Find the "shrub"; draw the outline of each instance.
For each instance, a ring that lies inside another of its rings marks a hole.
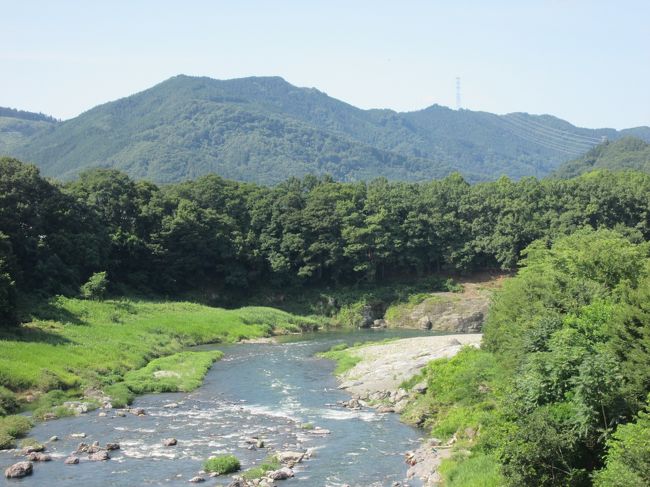
[[[210,458],[206,460],[203,467],[205,471],[215,473],[219,475],[226,474],[238,471],[241,467],[240,462],[234,455],[229,454]]]
[[[250,469],[243,473],[243,478],[249,480],[258,479],[264,476],[267,472],[277,470],[282,466],[275,455],[270,455],[265,458],[261,464],[257,466]]]
[[[124,382],[119,383],[110,385],[105,387],[103,391],[106,394],[110,397],[112,406],[115,408],[122,408],[130,404],[135,399],[135,395]]]
[[[11,449],[15,447],[15,438],[5,433],[0,432],[0,450],[9,449]]]
[[[12,448],[15,446],[15,439],[23,436],[28,432],[32,425],[31,421],[27,417],[21,416],[9,416],[0,418],[0,450]]]
[[[0,416],[4,416],[11,413],[15,412],[18,408],[18,402],[13,392],[6,388],[0,385]]]
[[[107,272],[102,272],[94,273],[86,283],[81,286],[80,291],[81,296],[86,299],[99,299],[105,296],[108,285]]]

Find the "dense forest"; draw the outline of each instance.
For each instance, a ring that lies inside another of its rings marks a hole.
[[[541,180],[526,178],[516,183],[504,177],[495,182],[470,185],[457,173],[444,179],[422,183],[389,182],[381,178],[368,183],[336,183],[330,177],[290,179],[272,188],[231,181],[213,175],[166,187],[134,180],[115,170],[101,169],[83,173],[78,180],[63,184],[42,178],[37,167],[6,158],[0,161],[0,257],[3,322],[12,317],[17,293],[74,294],[94,273],[105,272],[112,291],[175,294],[197,288],[244,293],[261,285],[280,288],[380,281],[392,276],[425,274],[440,271],[466,272],[484,269],[516,269],[521,250],[537,239],[551,240],[581,228],[626,227],[644,239],[649,239],[650,176],[645,174],[596,172],[572,180]]]
[[[567,178],[574,177],[584,173],[596,170],[634,170],[650,173],[650,144],[640,139],[633,137],[625,137],[619,140],[598,145],[579,158],[565,163],[556,170],[553,176]]]
[[[433,436],[447,438],[454,434],[460,452],[442,467],[450,486],[557,486],[644,487],[650,480],[650,429],[648,424],[650,381],[650,247],[637,230],[583,229],[556,239],[552,245],[540,239],[525,249],[520,271],[497,293],[485,326],[481,349],[466,349],[451,359],[431,362],[423,374],[430,387],[408,410],[406,418],[430,428]],[[413,385],[423,377],[414,378]]]
[[[278,77],[257,77],[225,80],[180,75],[169,79],[140,93],[95,107],[72,119],[57,123],[36,122],[18,124],[11,116],[25,116],[18,113],[0,112],[0,153],[36,163],[45,175],[69,180],[90,167],[116,168],[134,178],[163,183],[178,182],[213,173],[232,179],[266,184],[282,182],[290,177],[328,174],[338,181],[354,181],[385,177],[391,180],[419,181],[443,177],[457,171],[469,182],[494,180],[503,175],[516,179],[527,176],[544,177],[565,161],[582,155],[605,137],[614,140],[627,135],[650,141],[650,127],[639,127],[625,130],[580,128],[556,117],[514,113],[503,115],[467,110],[454,110],[437,105],[413,112],[397,112],[390,110],[363,110],[331,97],[317,89],[296,87]]]

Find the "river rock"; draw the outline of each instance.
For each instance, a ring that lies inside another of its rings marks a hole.
[[[68,465],[72,465],[79,464],[79,458],[75,456],[69,456],[64,460],[64,464]]]
[[[97,452],[96,452],[89,455],[89,457],[88,457],[90,461],[106,461],[110,459],[110,456],[107,451],[102,450]]]
[[[418,328],[425,330],[431,330],[432,326],[432,324],[431,319],[427,316],[425,315],[418,320],[417,324]]]
[[[384,405],[377,408],[377,412],[380,413],[384,414],[387,413],[391,413],[395,412],[395,411],[394,407]]]
[[[103,451],[103,447],[99,446],[98,442],[95,442],[87,448],[86,452],[91,455]]]
[[[87,443],[83,442],[79,443],[75,451],[77,453],[87,453],[90,447]]]
[[[284,480],[290,478],[294,476],[293,470],[287,467],[281,467],[283,468],[270,472],[266,476],[272,480]]]
[[[119,417],[126,417],[126,412],[121,410],[120,410],[116,412],[116,416]]]
[[[120,448],[120,444],[118,443],[107,443],[106,446],[106,450],[110,451],[119,450]]]
[[[375,319],[373,323],[372,328],[387,328],[388,324],[386,320],[384,319]]]
[[[142,416],[146,415],[146,411],[142,408],[133,408],[129,411],[133,414],[137,416]]]
[[[56,436],[51,436],[48,441],[49,442],[55,442],[59,440],[58,436],[54,435]]]
[[[23,461],[12,465],[6,469],[4,473],[6,478],[20,478],[24,477],[33,473],[33,464],[28,461]]]
[[[28,460],[34,462],[44,462],[51,461],[52,459],[50,455],[45,453],[37,452],[31,452],[27,457]]]
[[[22,454],[24,455],[28,455],[32,453],[45,451],[45,446],[41,444],[37,443],[23,447],[22,450]]]
[[[95,406],[92,403],[76,401],[68,401],[63,403],[63,406],[68,409],[74,413],[78,415],[87,413],[91,409]]]
[[[280,463],[297,463],[301,462],[304,457],[304,452],[290,451],[281,451],[276,454],[277,458]]]
[[[189,482],[194,483],[200,483],[205,482],[205,478],[201,476],[195,476],[189,480]]]
[[[175,438],[165,438],[167,439],[163,439],[162,444],[166,447],[176,446],[177,444],[177,439]]]
[[[312,430],[310,430],[311,435],[312,434],[319,435],[328,435],[331,433],[330,430],[324,428],[318,427],[317,427]]]

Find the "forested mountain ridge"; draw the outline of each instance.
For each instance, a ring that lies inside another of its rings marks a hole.
[[[31,112],[5,107],[0,107],[0,154],[11,153],[18,147],[24,145],[28,139],[38,132],[57,123],[56,119],[50,116],[40,113]]]
[[[601,169],[612,170],[636,170],[650,173],[650,144],[636,137],[624,137],[622,139],[597,146],[580,158],[567,162],[558,168],[554,176],[562,178],[571,178],[590,171]]]
[[[36,163],[45,175],[69,180],[88,167],[113,167],[124,171],[132,177],[166,183],[182,181],[213,172],[237,180],[276,184],[288,177],[330,173],[337,180],[352,181],[384,176],[390,179],[414,181],[442,177],[458,170],[470,181],[492,180],[503,174],[515,178],[531,175],[544,177],[564,161],[585,152],[604,136],[614,140],[630,132],[650,141],[650,127],[641,127],[620,132],[612,129],[582,129],[554,117],[515,113],[503,116],[467,110],[453,110],[437,105],[414,112],[401,113],[390,110],[363,110],[335,99],[313,88],[298,88],[277,77],[254,77],[222,81],[209,78],[180,75],[169,79],[143,92],[95,107],[73,119],[43,127],[19,141],[4,143],[0,132],[0,151]]]

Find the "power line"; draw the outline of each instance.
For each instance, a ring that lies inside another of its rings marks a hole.
[[[505,116],[507,116],[518,119],[520,121],[537,127],[544,130],[557,133],[558,135],[562,135],[573,138],[584,139],[590,142],[600,142],[600,138],[596,137],[588,136],[576,133],[570,132],[546,125],[540,123],[533,119],[524,117],[524,114],[514,113]]]
[[[587,151],[573,147],[566,146],[550,140],[541,138],[533,134],[525,132],[519,127],[515,125],[511,125],[506,119],[501,117],[498,119],[504,123],[504,128],[514,135],[523,139],[552,150],[559,151],[574,156],[579,155]]]
[[[594,142],[587,142],[580,140],[572,139],[567,136],[558,135],[544,130],[544,129],[531,126],[516,119],[507,117],[504,117],[504,121],[516,126],[524,132],[529,133],[538,137],[547,139],[559,145],[572,147],[578,150],[585,151],[597,144]]]

